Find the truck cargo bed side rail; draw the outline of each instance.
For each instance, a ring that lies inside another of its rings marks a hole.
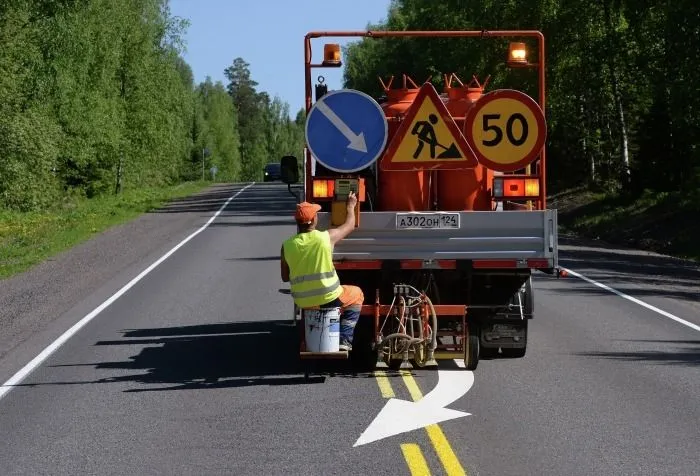
[[[333,254],[334,260],[386,260],[417,259],[426,260],[523,259],[550,259],[556,268],[558,255],[557,210],[534,210],[498,212],[486,211],[444,212],[459,216],[459,228],[421,229],[397,229],[397,216],[402,212],[362,212],[360,220],[360,225],[353,233],[336,245]],[[319,229],[327,229],[329,222],[329,212],[319,213]]]

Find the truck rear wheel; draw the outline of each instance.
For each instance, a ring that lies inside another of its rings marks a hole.
[[[478,328],[474,323],[468,325],[464,342],[464,361],[466,370],[474,370],[477,368],[479,359],[479,346],[480,340]]]

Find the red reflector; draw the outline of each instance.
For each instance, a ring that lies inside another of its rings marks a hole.
[[[497,268],[501,269],[506,268],[516,268],[517,264],[516,260],[473,260],[473,267],[481,269],[488,268]]]
[[[528,267],[533,268],[547,268],[551,267],[551,266],[548,259],[544,259],[540,258],[540,259],[527,259]]]
[[[457,267],[457,262],[454,260],[440,260],[439,263],[441,268],[444,269],[456,269]]]
[[[361,269],[373,269],[371,270],[381,269],[382,261],[370,260],[364,260],[362,261],[353,261],[335,262],[334,267],[338,270]]]
[[[422,269],[422,262],[418,260],[404,260],[400,262],[400,265],[402,269]]]

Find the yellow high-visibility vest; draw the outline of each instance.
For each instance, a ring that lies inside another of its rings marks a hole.
[[[339,297],[343,291],[334,267],[332,257],[332,246],[329,233],[325,231],[314,230],[310,232],[299,233],[283,242],[284,256],[290,270],[290,282],[291,294],[296,305],[300,308],[306,308],[323,305]]]

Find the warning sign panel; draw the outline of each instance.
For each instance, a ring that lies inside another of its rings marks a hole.
[[[523,168],[535,160],[544,148],[547,130],[544,113],[538,104],[529,96],[517,90],[495,90],[481,97],[468,113],[466,119],[467,138],[480,163],[494,170],[504,172],[513,172]]]
[[[388,147],[380,165],[381,170],[459,169],[476,167],[478,163],[469,145],[452,118],[432,84],[426,83],[420,89],[414,101]]]

